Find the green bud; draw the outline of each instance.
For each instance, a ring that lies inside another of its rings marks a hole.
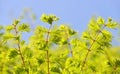
[[[97,22],[97,23],[101,25],[105,23],[104,19],[102,17],[98,17]]]
[[[50,14],[52,15],[42,14],[41,18],[40,19],[41,21],[47,23],[51,25],[54,21],[58,21],[60,19],[54,15]]]
[[[111,22],[112,20],[113,19],[109,17],[108,20],[108,22]]]
[[[19,20],[14,20],[13,24],[15,25],[19,25],[17,24],[21,21]]]

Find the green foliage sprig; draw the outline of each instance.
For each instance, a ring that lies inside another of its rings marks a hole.
[[[19,19],[13,21],[12,25],[4,26],[0,26],[0,74],[119,74],[120,72],[120,56],[119,47],[117,48],[113,48],[111,43],[113,36],[111,32],[107,29],[116,29],[118,24],[117,22],[113,21],[113,19],[109,17],[107,21],[101,17],[95,18],[91,18],[90,22],[88,24],[88,28],[82,34],[82,36],[79,36],[77,32],[68,26],[64,24],[59,25],[55,25],[54,22],[58,21],[60,19],[58,17],[52,14],[43,14],[40,19],[43,22],[49,24],[48,28],[45,27],[40,25],[36,26],[35,30],[34,30],[33,34],[30,35],[29,41],[22,39],[23,32],[27,32],[28,33],[32,32],[29,24],[25,23],[21,23]]]

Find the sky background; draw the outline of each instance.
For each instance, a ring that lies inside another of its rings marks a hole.
[[[87,25],[87,24],[92,16],[101,16],[105,18],[106,20],[109,17],[111,17],[115,19],[116,21],[120,22],[120,0],[0,0],[0,25],[9,25],[15,19],[19,18],[22,14],[24,9],[31,9],[31,12],[35,14],[37,19],[35,23],[32,25],[37,24],[45,24],[40,21],[39,20],[40,16],[44,13],[49,14],[54,14],[60,17],[60,21],[57,23],[62,24],[69,24],[70,26],[78,31],[79,31],[80,34],[86,29]],[[113,31],[113,33],[116,37],[114,38],[113,43],[115,45],[120,45],[120,44],[117,39],[118,33],[118,31],[116,30]],[[29,34],[24,34],[26,35],[22,37],[25,39],[31,35]],[[28,19],[29,21],[31,20],[29,19]]]

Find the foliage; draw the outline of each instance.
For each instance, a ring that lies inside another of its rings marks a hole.
[[[50,24],[48,29],[45,27],[40,25],[35,28],[33,35],[30,36],[29,41],[26,41],[22,39],[23,32],[28,32],[28,33],[32,32],[29,24],[25,23],[21,23],[21,20],[18,19],[14,20],[12,24],[7,26],[0,26],[0,74],[120,74],[120,52],[119,48],[113,48],[111,42],[113,37],[111,33],[108,29],[113,29],[117,28],[118,23],[112,20],[112,18],[108,18],[107,22],[106,20],[101,17],[95,18],[91,18],[90,22],[89,22],[87,30],[85,30],[82,34],[82,36],[78,37],[78,33],[74,30],[68,26],[64,24],[59,25],[54,25],[53,21],[54,22],[55,22],[59,20],[59,18],[52,14],[48,15],[47,14],[43,14],[40,19],[44,22],[48,24]]]

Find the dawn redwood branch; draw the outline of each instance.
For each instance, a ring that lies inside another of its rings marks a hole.
[[[82,66],[81,67],[81,71],[82,71],[86,63],[88,56],[91,51],[91,49],[96,41],[98,37],[102,31],[106,26],[105,24],[101,29],[102,30],[99,30],[94,39],[92,43],[88,49],[87,54],[86,54],[84,59],[83,62]]]
[[[49,59],[49,50],[47,48],[46,53],[47,64],[49,64],[47,66],[48,74],[50,74],[50,69],[49,68],[50,64]],[[52,25],[51,23],[47,33],[46,41],[46,45],[45,46],[47,47],[49,39],[50,33],[51,27],[52,29]]]
[[[21,58],[24,68],[25,66],[25,61],[21,51],[20,41],[19,39],[17,44],[19,53],[19,54]],[[18,35],[18,31],[17,30],[16,25],[13,24],[15,32],[16,37]]]

